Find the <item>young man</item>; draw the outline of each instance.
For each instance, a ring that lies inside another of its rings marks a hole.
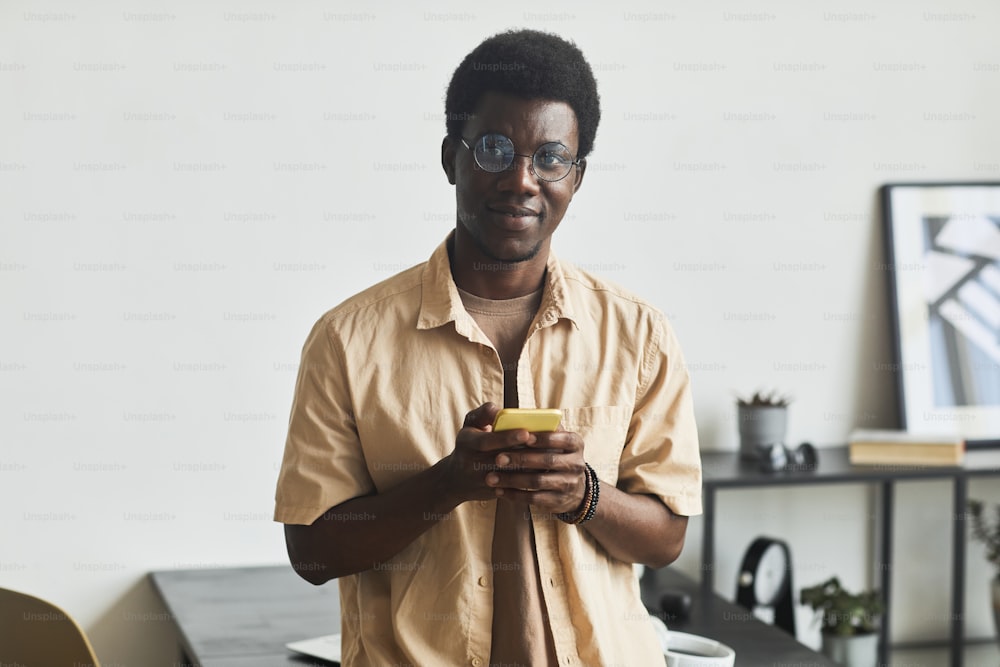
[[[320,318],[305,344],[277,493],[276,520],[284,523],[290,560],[301,576],[316,584],[340,577],[344,665],[660,665],[663,659],[632,574],[633,562],[660,568],[676,559],[683,545],[688,515],[700,513],[700,460],[687,375],[676,339],[662,315],[640,299],[554,258],[550,241],[582,181],[600,115],[596,81],[578,48],[554,35],[521,30],[490,37],[466,57],[453,76],[446,98],[447,134],[441,146],[442,166],[456,193],[456,228],[426,262],[353,296]],[[493,431],[491,426],[500,406],[560,408],[563,422],[557,432]]]

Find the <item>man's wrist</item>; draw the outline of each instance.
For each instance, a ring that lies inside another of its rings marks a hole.
[[[576,525],[584,523],[592,519],[595,515],[599,498],[600,486],[596,473],[589,463],[585,463],[584,475],[585,483],[584,497],[576,511],[556,514],[557,518],[566,523]]]
[[[435,513],[444,514],[448,513],[469,498],[462,498],[451,481],[449,473],[450,455],[444,458],[427,470],[427,474],[431,475],[430,484],[432,488],[432,495]]]

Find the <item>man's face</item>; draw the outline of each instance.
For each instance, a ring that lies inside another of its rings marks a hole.
[[[477,165],[472,152],[459,142],[444,141],[442,162],[450,182],[456,186],[457,214],[457,234],[467,235],[486,261],[519,262],[531,259],[547,248],[552,234],[558,226],[582,180],[585,163],[572,167],[568,175],[560,181],[550,182],[539,179],[533,172],[531,157],[540,145],[550,142],[563,143],[574,157],[578,149],[578,128],[575,113],[567,103],[537,99],[527,100],[499,93],[487,93],[482,97],[476,114],[466,122],[463,135],[469,145],[474,147],[476,139],[487,133],[500,134],[512,139],[515,153],[529,157],[515,157],[511,169],[497,173],[486,172]]]

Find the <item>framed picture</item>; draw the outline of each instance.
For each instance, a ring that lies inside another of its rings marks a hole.
[[[895,360],[901,427],[913,432],[958,434],[966,438],[969,447],[1000,447],[1000,183],[885,184],[881,189],[890,297],[895,335]]]

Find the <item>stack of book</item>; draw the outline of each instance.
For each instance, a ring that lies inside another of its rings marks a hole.
[[[849,460],[851,464],[860,465],[892,464],[936,466],[957,466],[963,463],[965,448],[965,440],[959,436],[934,434],[922,434],[896,430],[884,430],[861,429],[852,431],[849,437]]]

